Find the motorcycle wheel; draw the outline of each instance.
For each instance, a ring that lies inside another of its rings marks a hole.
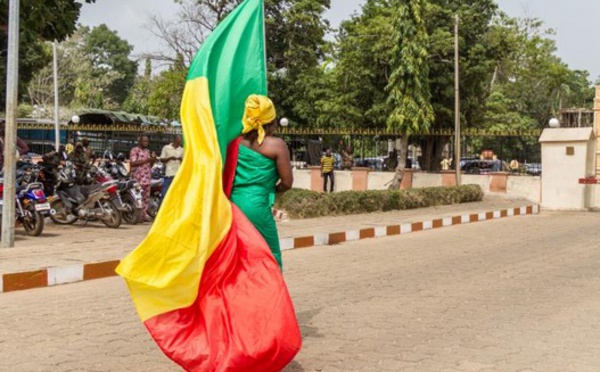
[[[67,209],[63,201],[59,198],[54,198],[50,204],[51,208],[56,212],[50,214],[51,220],[56,224],[63,225],[67,225],[72,224],[76,222],[78,218],[70,213]]]
[[[28,236],[38,236],[42,233],[44,226],[44,217],[40,211],[36,211],[32,208],[28,208],[26,213],[30,214],[29,218],[24,218],[20,221],[24,227],[25,231]]]
[[[129,194],[125,194],[122,198],[123,204],[127,205],[127,210],[122,211],[122,218],[124,222],[128,224],[135,225],[141,222],[142,215],[142,211],[140,208],[136,208],[134,201]]]
[[[100,219],[107,227],[116,229],[120,226],[122,221],[122,217],[121,213],[117,208],[114,202],[110,200],[105,200],[98,203],[101,203],[103,208],[108,212],[108,216]]]
[[[160,197],[155,195],[151,195],[149,199],[147,213],[153,220],[155,218],[158,212],[160,201]]]

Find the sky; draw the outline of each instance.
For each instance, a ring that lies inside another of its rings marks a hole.
[[[505,0],[497,0],[501,10],[514,17],[535,17],[544,21],[546,27],[554,29],[558,50],[557,54],[573,69],[588,70],[592,81],[600,77],[600,48],[594,48],[596,18],[600,12],[600,0],[594,0]],[[150,15],[158,14],[166,18],[176,15],[177,7],[172,0],[97,0],[97,4],[84,4],[80,21],[83,25],[96,26],[104,23],[135,46],[134,53],[138,55],[144,52],[160,49],[158,41],[152,37],[146,26]],[[331,0],[331,9],[325,14],[334,28],[343,20],[347,19],[355,12],[359,12],[363,0]]]

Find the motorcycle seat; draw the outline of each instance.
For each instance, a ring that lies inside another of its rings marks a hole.
[[[91,193],[99,190],[103,187],[102,184],[95,184],[93,185],[86,185],[80,186],[80,190],[82,194],[86,197],[88,197]]]

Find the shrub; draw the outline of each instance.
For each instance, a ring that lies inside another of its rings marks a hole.
[[[282,195],[278,195],[276,202],[276,207],[285,211],[293,218],[310,218],[324,216],[347,215],[382,211],[403,210],[481,201],[484,193],[479,185],[462,185],[451,187],[436,187],[413,189],[397,191],[348,191],[326,194],[307,190],[293,189]]]

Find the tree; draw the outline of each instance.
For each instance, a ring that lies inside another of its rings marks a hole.
[[[327,21],[323,19],[323,13],[330,5],[330,0],[265,0],[266,16],[267,59],[269,74],[269,86],[270,94],[277,103],[279,114],[288,116],[291,122],[307,124],[316,122],[318,116],[315,107],[315,102],[310,98],[315,96],[312,83],[320,80],[322,70],[319,65],[328,53],[328,43],[323,39],[329,28]],[[164,50],[149,53],[146,57],[169,64],[174,63],[179,56],[183,56],[184,65],[188,66],[206,36],[239,4],[242,0],[176,0],[180,6],[178,16],[173,20],[166,20],[158,16],[151,17],[149,27],[152,33],[163,41]]]
[[[79,18],[82,4],[74,0],[21,0],[20,13],[19,82],[19,92],[25,92],[27,85],[35,73],[46,65],[51,60],[51,55],[43,45],[43,41],[62,41],[76,30],[76,23]],[[0,50],[7,50],[8,34],[8,0],[0,0]],[[6,53],[1,53],[0,58],[0,86],[6,86]],[[5,90],[0,88],[0,105],[4,108],[5,96]],[[85,0],[86,3],[94,3],[96,0]]]
[[[325,35],[329,29],[329,24],[323,17],[324,11],[330,7],[330,0],[297,0],[272,2],[272,12],[278,14],[279,19],[271,19],[267,26],[267,58],[269,69],[269,94],[277,103],[280,116],[286,116],[292,123],[307,126],[315,126],[318,120],[318,113],[315,104],[319,97],[318,91],[322,87],[319,83],[323,77],[325,70],[323,63],[330,50],[329,45],[325,40]],[[272,24],[277,21],[277,25]]]
[[[129,92],[129,94],[123,105],[123,111],[145,115],[150,115],[149,98],[152,92],[151,83],[152,85],[152,65],[151,60],[147,59],[145,63],[145,70],[143,75],[137,76],[134,84],[132,88]]]
[[[459,15],[460,23],[459,38],[461,107],[460,118],[462,129],[477,126],[481,121],[484,114],[485,103],[490,91],[491,82],[497,62],[506,54],[506,46],[501,39],[491,38],[493,19],[499,14],[495,0],[467,0],[463,1],[443,0],[431,0],[425,16],[429,37],[430,67],[430,87],[435,118],[430,129],[450,129],[454,127],[454,48],[453,35],[455,15]],[[425,170],[439,170],[443,150],[449,142],[450,138],[441,136],[422,137],[420,143],[423,154],[421,165]]]
[[[168,70],[162,72],[150,85],[150,94],[148,97],[148,114],[159,117],[162,119],[179,120],[181,101],[186,80],[187,70],[183,61],[184,57],[180,55],[177,62],[172,65]]]
[[[542,22],[536,19],[514,19],[501,15],[494,24],[494,38],[504,40],[507,53],[498,58],[490,94],[485,105],[484,117],[480,125],[487,129],[517,129],[530,130],[543,128],[550,117],[559,115],[561,109],[573,107],[591,107],[593,101],[594,93],[590,85],[588,72],[582,71],[573,71],[556,56],[556,45],[550,37],[553,30],[544,30]],[[500,141],[494,141],[490,139],[480,139],[474,142],[476,147],[491,149],[508,157],[532,161],[539,155],[539,146],[536,138],[510,138]]]
[[[428,128],[434,119],[433,109],[431,103],[431,95],[429,85],[428,37],[423,16],[426,4],[424,0],[396,0],[394,4],[394,45],[391,62],[392,70],[386,89],[389,95],[387,99],[390,112],[387,121],[387,129],[402,132],[400,157],[395,180],[392,184],[393,189],[399,189],[400,176],[406,162],[408,147],[408,139],[411,134]]]
[[[120,76],[113,80],[108,87],[108,91],[104,93],[114,102],[118,105],[122,104],[125,100],[130,89],[133,85],[135,77],[137,73],[138,63],[129,58],[134,48],[127,41],[119,37],[116,31],[111,30],[104,24],[92,29],[85,27],[80,27],[84,35],[85,43],[83,46],[83,51],[93,66],[93,73],[95,78],[101,78],[103,74],[111,73],[115,73]]]
[[[391,64],[394,34],[392,5],[390,0],[367,0],[362,9],[362,13],[347,21],[342,22],[337,38],[337,47],[334,56],[334,67],[330,75],[332,85],[329,94],[325,94],[316,104],[320,109],[319,124],[328,127],[351,128],[385,128],[389,114],[386,89],[392,71]]]
[[[59,91],[60,100],[63,105],[79,107],[113,109],[117,109],[128,94],[131,84],[129,75],[136,72],[137,64],[128,58],[131,46],[103,25],[94,29],[82,26],[64,42],[58,45]],[[28,87],[29,98],[33,105],[45,106],[53,102],[53,83],[52,79],[53,67],[49,61],[44,68],[37,72]],[[46,45],[46,49],[50,50],[50,45]]]

